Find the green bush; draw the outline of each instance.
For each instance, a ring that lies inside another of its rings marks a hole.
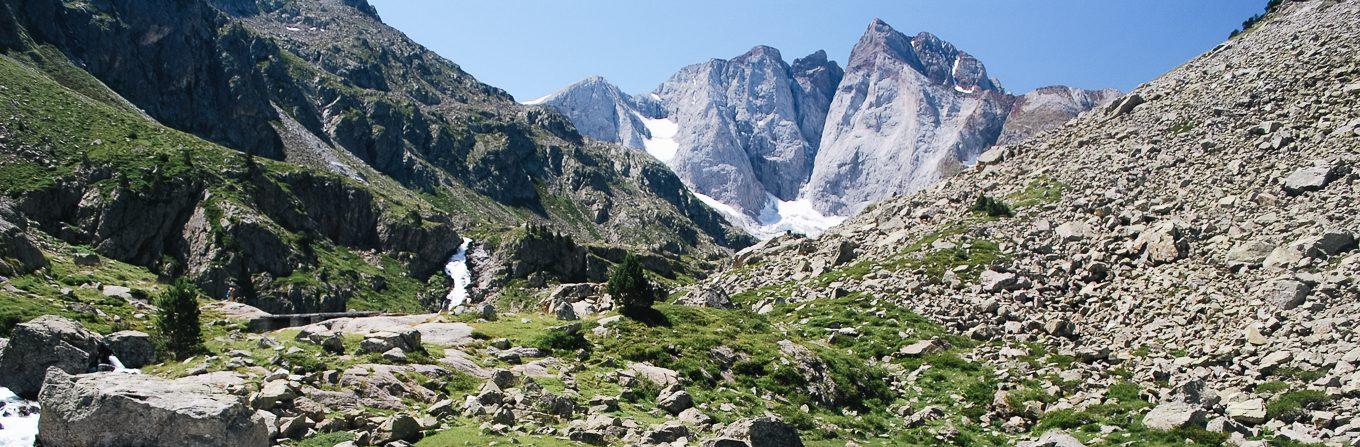
[[[626,310],[641,310],[650,309],[654,303],[659,290],[647,277],[640,261],[634,255],[628,254],[622,262],[614,267],[609,276],[607,286],[609,294]]]
[[[198,300],[199,291],[187,279],[179,278],[171,287],[156,298],[155,304],[158,308],[155,319],[155,329],[166,351],[176,359],[184,359],[197,354],[203,351]]]
[[[1270,401],[1266,407],[1268,418],[1281,420],[1286,422],[1293,421],[1305,415],[1308,411],[1316,409],[1328,401],[1328,397],[1324,392],[1313,390],[1297,390],[1283,393]]]
[[[992,217],[1013,217],[1013,212],[1008,205],[1001,201],[981,193],[969,211],[983,212]]]
[[[589,350],[591,345],[587,339],[579,332],[572,333],[561,329],[551,329],[537,336],[532,343],[533,346],[546,351],[562,351]]]

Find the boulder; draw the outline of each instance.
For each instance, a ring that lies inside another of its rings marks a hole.
[[[731,301],[729,294],[723,288],[716,285],[705,285],[698,288],[676,302],[679,304],[700,307],[706,307],[722,309],[732,309],[736,307]]]
[[[1156,224],[1141,232],[1137,238],[1130,245],[1130,254],[1141,257],[1144,262],[1150,265],[1158,265],[1172,262],[1186,256],[1190,248],[1180,224],[1173,221],[1167,221]]]
[[[1265,422],[1266,418],[1266,409],[1264,400],[1259,398],[1230,403],[1225,410],[1225,415],[1233,420],[1244,424],[1253,425],[1259,424]]]
[[[105,339],[111,352],[126,368],[139,368],[154,363],[156,359],[156,353],[150,335],[140,331],[121,331],[109,335]]]
[[[269,430],[263,418],[245,406],[240,398],[199,383],[166,380],[143,374],[101,373],[72,376],[53,366],[49,371],[39,399],[41,407],[39,440],[43,445],[73,447],[122,446],[266,447],[270,445]]]
[[[41,251],[26,232],[26,221],[24,217],[12,209],[12,205],[8,199],[0,200],[0,275],[6,276],[19,275],[31,272],[46,267],[48,262]]]
[[[421,438],[421,427],[418,421],[410,415],[404,414],[396,414],[384,420],[379,426],[374,435],[374,443],[378,445],[384,445],[390,442],[400,441],[415,442]]]
[[[1276,281],[1269,292],[1268,301],[1275,306],[1282,310],[1288,310],[1296,308],[1303,303],[1312,291],[1312,286],[1304,282],[1292,279],[1285,279]]]
[[[1028,279],[1019,276],[1014,273],[986,270],[981,273],[980,280],[983,291],[994,293],[1004,291],[1028,289],[1031,285]]]
[[[1157,430],[1172,430],[1184,427],[1203,426],[1206,421],[1206,414],[1200,406],[1183,402],[1168,402],[1156,406],[1144,416],[1143,422],[1146,427]]]
[[[0,353],[0,387],[7,387],[18,396],[31,400],[37,398],[48,368],[52,366],[71,375],[91,372],[103,359],[100,353],[101,337],[73,321],[59,316],[46,315],[16,326],[12,332],[11,338],[5,350]]]
[[[1259,267],[1274,248],[1271,244],[1261,241],[1250,241],[1236,245],[1229,250],[1226,256],[1226,261],[1229,266]]]
[[[672,415],[678,415],[683,411],[693,407],[693,398],[687,391],[680,389],[678,385],[673,385],[658,395],[657,407]]]
[[[1308,192],[1317,191],[1323,189],[1344,174],[1344,166],[1333,161],[1322,160],[1314,162],[1311,166],[1298,169],[1289,174],[1282,182],[1282,188],[1288,195],[1295,196]]]
[[[773,416],[763,416],[738,420],[729,425],[716,437],[707,441],[703,445],[707,447],[800,447],[804,445],[796,430],[792,426]]]
[[[1057,237],[1062,240],[1067,241],[1075,241],[1091,237],[1095,231],[1086,222],[1075,221],[1065,223],[1060,225],[1054,230]]]
[[[1037,440],[1028,442],[1023,442],[1018,444],[1019,447],[1086,447],[1078,439],[1067,433],[1058,429],[1054,429],[1046,432]]]

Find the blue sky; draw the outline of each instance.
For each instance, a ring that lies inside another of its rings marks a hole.
[[[1125,91],[1154,78],[1223,41],[1246,17],[1263,10],[1266,0],[847,0],[832,1],[780,0],[370,0],[386,22],[459,65],[482,81],[505,89],[522,101],[542,96],[590,75],[603,75],[630,94],[650,91],[681,67],[713,58],[732,58],[761,43],[778,48],[788,62],[822,48],[843,67],[854,44],[875,16],[906,34],[930,31],[980,59],[1005,88],[1018,94],[1046,85],[1061,84],[1087,88],[1115,87]]]

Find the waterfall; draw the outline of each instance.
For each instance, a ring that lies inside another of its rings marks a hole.
[[[464,238],[456,253],[446,262],[445,273],[453,280],[454,285],[446,297],[445,309],[451,310],[466,303],[468,293],[467,288],[471,281],[471,273],[467,264],[467,251],[473,239]]]
[[[34,445],[38,431],[39,412],[36,403],[23,400],[6,388],[0,387],[0,447],[30,447]]]

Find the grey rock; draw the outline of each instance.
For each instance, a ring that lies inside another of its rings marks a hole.
[[[1038,439],[1034,441],[1024,442],[1018,444],[1019,447],[1086,447],[1079,440],[1067,433],[1058,429],[1053,429],[1046,432]]]
[[[418,421],[412,416],[405,414],[397,414],[384,419],[383,421],[373,433],[375,444],[384,444],[392,442],[401,441],[413,442],[418,441],[421,437],[421,427]]]
[[[1197,405],[1180,402],[1161,403],[1146,414],[1143,419],[1144,426],[1158,430],[1172,430],[1184,427],[1204,426],[1207,414]]]
[[[0,355],[0,387],[7,387],[18,396],[31,400],[37,398],[49,368],[54,367],[69,374],[81,374],[89,372],[104,360],[100,354],[101,337],[83,327],[77,322],[59,316],[45,315],[15,326],[8,344]]]
[[[121,331],[108,335],[105,339],[109,348],[124,366],[131,368],[139,368],[156,362],[156,351],[149,334],[137,331]]]
[[[981,61],[926,32],[910,38],[876,19],[853,49],[843,79],[828,112],[821,143],[804,194],[822,212],[841,215],[853,214],[868,204],[895,195],[917,191],[961,169],[997,140],[1013,100],[990,79]]]
[[[1268,299],[1270,303],[1282,310],[1288,310],[1296,308],[1303,303],[1312,291],[1312,286],[1299,280],[1285,279],[1287,280],[1279,280],[1274,283],[1269,293]]]
[[[804,445],[796,430],[790,425],[775,417],[769,416],[763,416],[738,420],[727,426],[716,438],[708,440],[702,444],[706,447],[726,447],[730,446],[759,447],[800,447]]]
[[[1287,195],[1296,196],[1308,192],[1317,191],[1322,189],[1343,175],[1345,166],[1331,160],[1320,160],[1309,166],[1293,171],[1283,180],[1282,186]]]
[[[1061,86],[1049,86],[1039,88],[1016,99],[1007,115],[1006,120],[996,144],[1005,145],[1017,143],[1056,127],[1091,109],[1105,107],[1120,96],[1120,92],[1114,89],[1090,90]],[[978,163],[983,163],[983,158],[979,157]]]
[[[26,232],[27,228],[27,219],[13,209],[13,203],[6,199],[0,199],[0,276],[8,276],[25,274],[48,266],[48,262],[43,254]]]
[[[39,423],[39,441],[44,445],[80,447],[110,446],[163,445],[210,447],[269,447],[269,429],[262,418],[243,404],[240,398],[204,385],[180,380],[172,381],[141,374],[97,373],[73,377],[56,368],[51,368],[39,399],[42,411]]]

